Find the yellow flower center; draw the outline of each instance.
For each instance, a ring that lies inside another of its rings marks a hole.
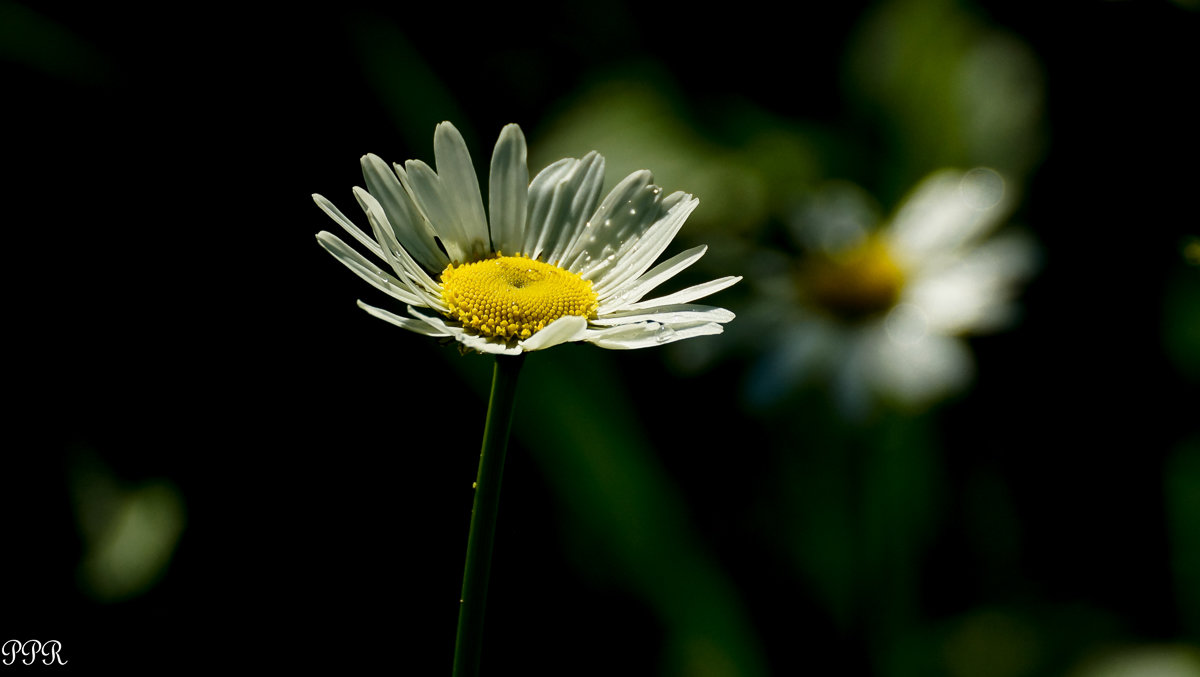
[[[564,269],[522,256],[500,256],[474,262],[447,266],[441,275],[442,297],[449,309],[449,316],[463,325],[489,337],[525,339],[563,316],[571,315],[594,318],[598,308],[598,297],[592,290],[592,282]]]
[[[885,312],[896,304],[905,281],[904,272],[891,256],[884,244],[872,236],[856,248],[834,255],[822,256],[809,263],[801,272],[801,285],[811,301],[819,307],[843,319],[856,320]]]

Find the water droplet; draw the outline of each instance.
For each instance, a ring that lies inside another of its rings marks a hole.
[[[475,489],[477,489],[477,482],[473,482],[472,484],[472,488]]]
[[[636,208],[631,208],[628,212],[632,215],[636,215],[637,211],[636,212]]]
[[[606,218],[604,222],[604,226],[609,228],[612,224],[612,223],[611,219],[607,218]]]
[[[656,342],[660,343],[664,343],[674,339],[677,334],[675,330],[668,326],[662,325],[660,330],[655,337]]]

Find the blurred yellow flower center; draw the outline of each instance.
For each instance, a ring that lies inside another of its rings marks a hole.
[[[802,272],[801,283],[811,301],[828,312],[845,319],[856,320],[887,311],[897,302],[905,281],[904,272],[891,256],[886,247],[878,238],[872,237],[855,248],[833,255],[822,256],[810,262]]]
[[[564,269],[522,256],[500,256],[475,262],[447,266],[441,275],[442,297],[449,309],[449,315],[464,326],[490,337],[525,339],[563,316],[572,315],[593,319],[598,308],[597,294],[592,291],[592,282]]]

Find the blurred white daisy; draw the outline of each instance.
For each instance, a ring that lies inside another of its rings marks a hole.
[[[391,270],[379,267],[328,231],[317,234],[320,244],[362,279],[408,306],[409,317],[358,302],[368,313],[403,328],[433,337],[449,337],[478,352],[517,354],[572,341],[586,341],[605,348],[626,349],[648,347],[702,335],[718,334],[734,314],[722,308],[690,303],[736,283],[741,277],[723,277],[650,300],[643,297],[702,257],[707,247],[694,247],[653,266],[699,201],[683,191],[665,195],[647,170],[632,173],[600,200],[605,161],[598,153],[555,161],[529,181],[526,142],[516,124],[503,128],[492,155],[487,216],[469,151],[456,127],[445,121],[435,129],[434,146],[437,171],[417,159],[389,168],[377,155],[361,158],[367,189],[353,188],[375,237],[370,237],[320,194],[312,197],[322,209]]]
[[[973,359],[962,335],[1001,329],[1014,318],[1016,285],[1033,271],[1037,250],[1029,238],[1016,234],[988,237],[1010,210],[1004,179],[992,169],[979,168],[968,171],[942,170],[928,177],[906,198],[889,223],[878,228],[870,202],[859,188],[846,184],[828,187],[800,214],[794,234],[807,255],[768,285],[777,339],[751,373],[750,396],[759,403],[776,398],[794,384],[817,378],[827,379],[842,410],[859,415],[881,400],[919,408],[966,386],[973,373]],[[784,321],[778,320],[781,297],[789,301]]]

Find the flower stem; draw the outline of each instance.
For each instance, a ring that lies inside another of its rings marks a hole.
[[[497,356],[495,365],[470,525],[458,624],[453,672],[454,677],[474,677],[478,675],[482,645],[484,615],[503,467],[515,397],[517,379],[525,354],[514,356]]]

